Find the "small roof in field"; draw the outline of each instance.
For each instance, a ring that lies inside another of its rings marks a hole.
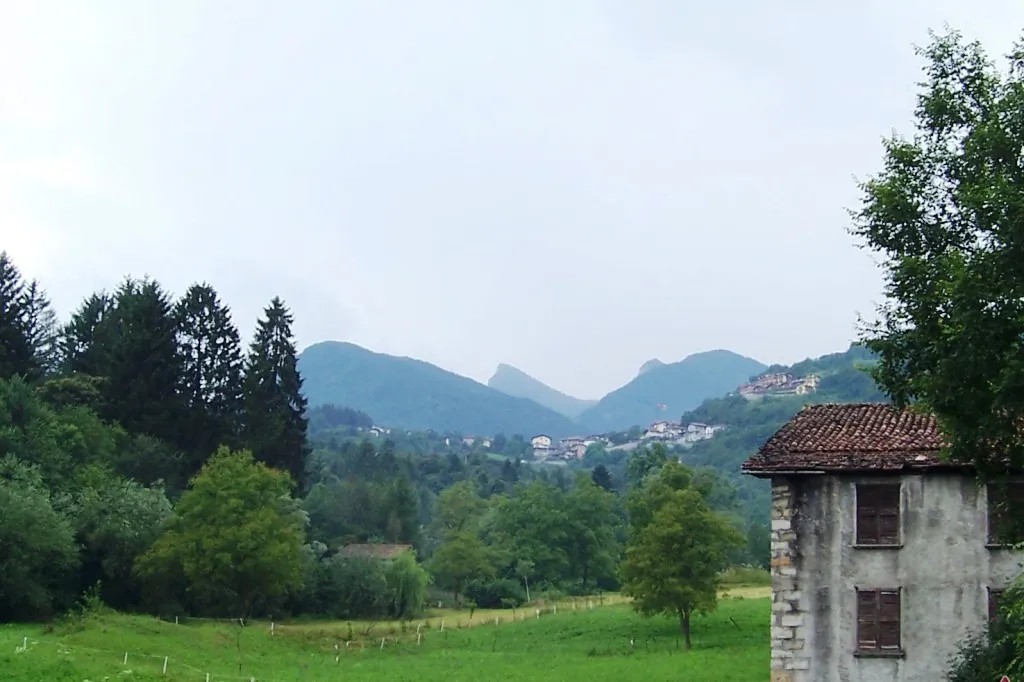
[[[340,550],[339,555],[343,557],[363,557],[385,559],[390,559],[395,557],[403,552],[412,550],[412,545],[406,544],[349,544]]]

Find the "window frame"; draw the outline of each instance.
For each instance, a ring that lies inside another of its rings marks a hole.
[[[902,546],[903,535],[902,510],[902,482],[867,482],[855,484],[854,519],[854,546],[864,548],[898,548]]]
[[[993,548],[1008,547],[1024,540],[1024,529],[1022,529],[1021,537],[1013,538],[1000,538],[1000,522],[1005,522],[1004,516],[1005,510],[999,509],[999,505],[1007,498],[1011,500],[1017,497],[1017,502],[1024,507],[1024,480],[1017,478],[1012,478],[1007,480],[991,481],[986,484],[986,545]],[[1006,486],[1007,496],[1003,496],[1002,486]]]
[[[856,643],[855,652],[857,656],[868,657],[883,657],[904,656],[902,637],[902,588],[856,588]]]
[[[1001,600],[1005,591],[1005,588],[999,588],[987,587],[987,598],[988,620],[989,623],[993,622],[998,616],[998,612]]]

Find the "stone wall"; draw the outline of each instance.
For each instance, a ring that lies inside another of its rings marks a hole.
[[[771,559],[772,595],[771,654],[771,682],[797,682],[808,673],[799,673],[810,668],[810,652],[806,650],[806,628],[810,625],[802,603],[797,566],[799,560],[796,530],[796,492],[791,480],[781,477],[772,478]]]

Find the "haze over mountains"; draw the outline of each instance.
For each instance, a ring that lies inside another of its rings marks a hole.
[[[676,363],[646,362],[636,378],[597,401],[579,399],[563,393],[509,365],[501,364],[486,385],[416,359],[376,353],[351,343],[330,341],[309,346],[298,358],[310,407],[327,404],[349,407],[368,413],[378,424],[415,430],[453,431],[469,435],[520,434],[527,437],[541,432],[556,437],[585,433],[603,433],[643,425],[659,419],[678,419],[682,413],[697,407],[706,399],[722,396],[766,368],[765,364],[723,349],[694,354]]]

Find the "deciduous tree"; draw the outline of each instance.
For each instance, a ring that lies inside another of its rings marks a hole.
[[[290,496],[293,485],[287,473],[275,470],[253,460],[248,451],[234,452],[222,447],[208,461],[195,477],[175,508],[175,514],[166,530],[139,562],[138,570],[144,579],[180,572],[189,583],[192,592],[204,606],[220,610],[224,615],[249,617],[259,601],[281,598],[300,587],[302,578],[301,554],[304,540],[304,518]]]
[[[678,618],[687,649],[691,649],[691,616],[695,613],[707,613],[716,607],[721,572],[727,567],[729,551],[745,542],[743,536],[729,522],[712,511],[698,490],[688,486],[678,487],[679,477],[674,481],[652,480],[645,486],[644,521],[635,522],[621,569],[623,584],[622,592],[633,599],[633,608],[643,615],[668,614]],[[670,463],[662,472],[660,479],[676,474],[672,469],[682,466]]]
[[[925,75],[915,111],[915,131],[909,136],[893,136],[884,141],[884,169],[862,185],[863,201],[854,213],[853,231],[868,249],[881,257],[888,300],[878,309],[878,319],[865,325],[866,344],[880,356],[875,378],[898,406],[918,402],[937,415],[947,436],[951,458],[977,464],[984,472],[1002,468],[1006,456],[1017,466],[1024,464],[1024,231],[1024,44],[1018,44],[1008,57],[1009,71],[1002,75],[977,43],[966,43],[958,32],[937,35],[918,53],[925,59]]]

